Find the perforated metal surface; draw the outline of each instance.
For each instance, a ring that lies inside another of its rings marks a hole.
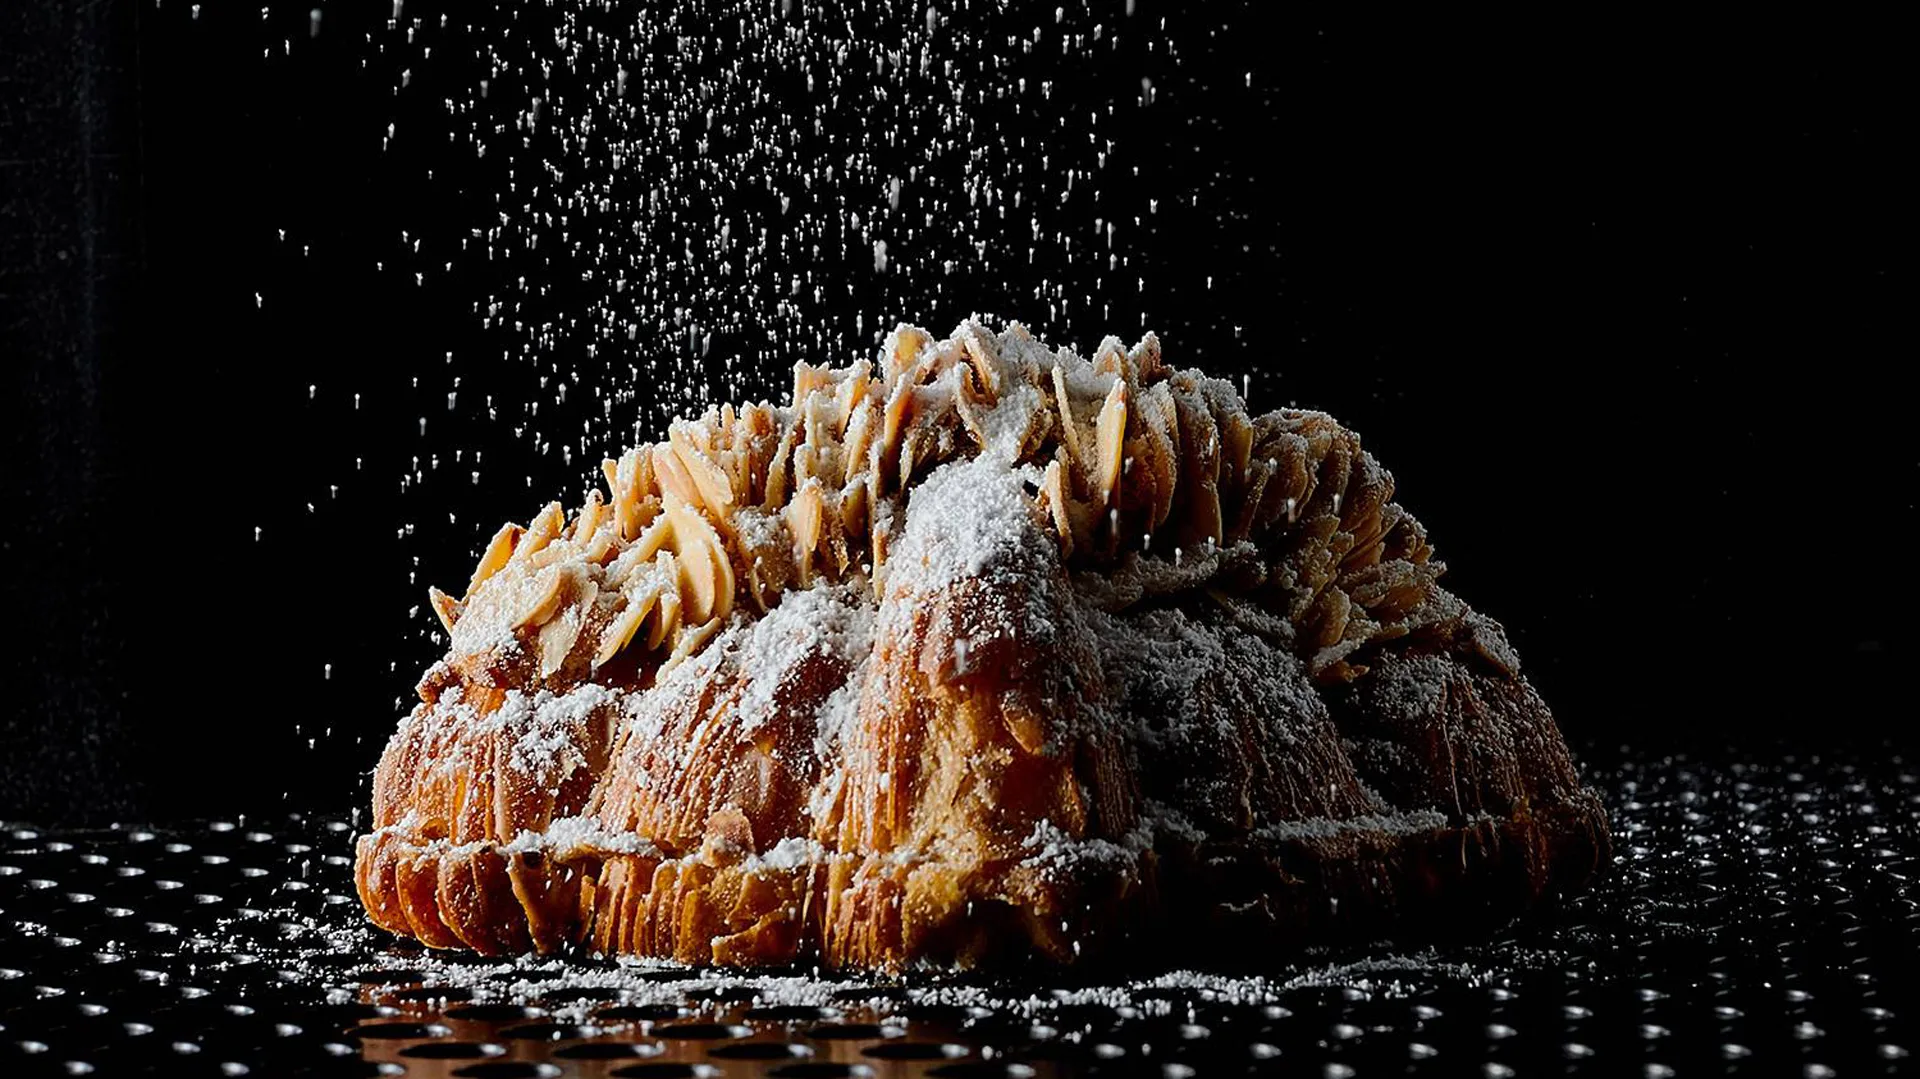
[[[1313,956],[1261,978],[1170,975],[1124,985],[915,979],[899,984],[834,981],[793,974],[739,978],[579,959],[511,964],[431,954],[365,929],[349,878],[350,825],[337,820],[234,821],[183,828],[53,832],[15,824],[0,839],[0,1075],[105,1073],[528,1076],[982,1076],[1239,1073],[1280,1069],[1313,1074],[1757,1073],[1814,1075],[1911,1072],[1920,984],[1920,773],[1893,754],[1705,762],[1590,749],[1583,754],[1614,815],[1619,860],[1599,891],[1486,940]]]

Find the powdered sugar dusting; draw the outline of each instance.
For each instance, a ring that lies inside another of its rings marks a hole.
[[[841,584],[820,583],[810,589],[787,591],[776,606],[743,633],[732,636],[728,644],[739,651],[731,660],[753,675],[737,708],[747,731],[758,727],[773,717],[782,690],[797,673],[803,660],[824,655],[849,668],[872,650],[875,610],[863,597],[864,582],[852,581]]]
[[[1037,522],[1029,486],[1040,482],[1037,469],[1011,467],[1003,461],[984,456],[942,465],[910,493],[904,535],[889,564],[892,591],[931,591],[969,577],[993,581],[1011,574],[1027,575],[1023,567],[1034,560],[1031,553],[1054,547]]]

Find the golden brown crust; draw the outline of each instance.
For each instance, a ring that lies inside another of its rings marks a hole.
[[[557,503],[491,540],[462,599],[434,597],[453,647],[421,682],[422,703],[396,730],[374,776],[374,832],[359,840],[355,881],[373,922],[431,945],[500,953],[568,947],[732,966],[814,960],[834,967],[896,969],[915,963],[1082,962],[1285,946],[1324,932],[1377,932],[1443,909],[1515,909],[1597,873],[1606,848],[1605,818],[1496,626],[1444,592],[1423,529],[1392,500],[1392,478],[1325,414],[1287,410],[1250,418],[1228,384],[1167,368],[1151,335],[1129,351],[1108,338],[1091,363],[1043,349],[1017,326],[997,336],[971,323],[945,343],[903,327],[874,367],[797,368],[791,405],[716,409],[605,465],[609,496],[592,495],[570,521]]]

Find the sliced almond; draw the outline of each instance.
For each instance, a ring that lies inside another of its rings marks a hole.
[[[756,403],[747,406],[741,411],[732,447],[739,456],[739,468],[743,476],[743,486],[739,488],[742,502],[764,500],[766,481],[771,471],[772,457],[778,443],[779,423],[772,407],[764,403]]]
[[[1137,382],[1135,369],[1129,359],[1122,343],[1117,337],[1109,336],[1104,338],[1095,351],[1092,366],[1095,373],[1108,373],[1114,375],[1123,381]]]
[[[581,558],[586,562],[597,565],[605,564],[618,542],[618,529],[614,527],[609,518],[593,535],[580,552]],[[607,516],[611,517],[610,510]]]
[[[611,458],[604,458],[601,463],[602,472],[617,519],[621,498],[621,492],[622,484],[620,475],[621,461]]]
[[[868,489],[864,476],[856,475],[839,492],[839,527],[842,534],[848,538],[863,532],[867,529]]]
[[[719,513],[734,503],[734,494],[731,480],[706,451],[696,445],[688,424],[675,423],[670,430],[669,441],[675,459],[686,472],[700,496],[695,502]]]
[[[844,433],[855,412],[864,400],[870,380],[871,364],[863,359],[851,366],[842,378],[834,395],[834,407],[836,422],[835,433]]]
[[[1153,473],[1154,499],[1148,523],[1149,531],[1156,531],[1170,518],[1174,497],[1180,451],[1178,419],[1167,382],[1161,382],[1144,391],[1139,398],[1142,422],[1141,428],[1152,448],[1148,464]]]
[[[573,606],[545,623],[536,636],[537,649],[540,659],[539,673],[542,678],[552,677],[565,664],[579,638],[585,622],[585,609],[590,608],[597,587],[590,581],[583,585],[580,605]]]
[[[578,553],[574,545],[563,537],[556,537],[554,541],[546,545],[523,561],[525,566],[536,571],[555,565],[576,560]]]
[[[810,481],[798,490],[783,512],[788,527],[794,538],[794,550],[800,587],[809,587],[813,579],[813,559],[818,546],[822,529],[823,511],[820,484]]]
[[[877,582],[879,569],[884,565],[885,557],[884,530],[884,512],[887,507],[884,501],[882,444],[877,440],[869,444],[866,478],[867,496],[866,503],[869,532],[869,551]]]
[[[672,519],[664,512],[656,518],[622,557],[624,561],[630,558],[637,564],[654,558],[655,554],[672,541],[674,536]]]
[[[1222,441],[1206,402],[1195,391],[1184,390],[1171,393],[1182,448],[1179,482],[1184,489],[1185,514],[1178,530],[1178,543],[1187,547],[1219,543],[1222,537],[1222,517],[1219,496],[1219,481]]]
[[[931,338],[925,331],[903,324],[895,329],[890,338],[885,356],[883,376],[889,383],[894,383],[915,367],[920,355],[931,343]]]
[[[642,525],[640,518],[640,504],[651,486],[652,476],[650,455],[645,449],[635,448],[628,451],[617,461],[604,461],[603,466],[611,496],[614,521],[622,539],[630,539],[637,535]]]
[[[1128,353],[1128,359],[1134,373],[1134,379],[1142,384],[1154,383],[1168,376],[1169,372],[1163,362],[1160,342],[1156,334],[1149,330]]]
[[[1056,363],[1050,370],[1050,378],[1054,395],[1054,403],[1059,415],[1063,442],[1066,447],[1071,464],[1083,473],[1091,470],[1093,463],[1081,442],[1079,426],[1075,416],[1072,399],[1067,385],[1064,367]]]
[[[1116,379],[1105,400],[1097,421],[1095,435],[1096,451],[1095,489],[1102,508],[1114,505],[1116,491],[1119,483],[1124,455],[1124,441],[1128,420],[1128,397],[1127,384],[1122,380]]]
[[[981,449],[985,449],[990,441],[982,413],[985,401],[976,401],[971,365],[963,362],[956,369],[953,404],[961,419],[963,426]]]
[[[899,486],[903,491],[909,486],[922,442],[922,427],[911,427],[903,434],[899,445],[898,468],[898,476]]]
[[[533,519],[524,535],[514,549],[512,558],[519,560],[528,560],[559,536],[565,520],[564,511],[558,501],[550,503]]]
[[[843,438],[843,456],[849,476],[858,472],[868,459],[868,446],[873,440],[879,423],[880,407],[869,399],[863,398],[856,407]]]
[[[683,593],[688,599],[688,617],[701,622],[730,612],[736,582],[730,561],[718,535],[704,517],[692,506],[670,498],[666,503],[666,517],[673,523],[675,544],[679,553],[681,579],[685,586]]]
[[[817,367],[803,361],[795,362],[792,402],[795,407],[800,407],[811,393],[830,386],[830,369],[824,366]]]
[[[447,633],[451,635],[461,610],[461,604],[452,597],[435,587],[429,587],[430,605]]]
[[[500,570],[508,561],[525,530],[516,524],[507,523],[495,534],[482,555],[466,589],[466,596],[471,597],[476,589]]]
[[[749,455],[741,450],[729,449],[715,449],[710,456],[722,476],[729,493],[729,505],[745,504],[752,486]]]
[[[652,446],[650,452],[653,467],[664,494],[686,503],[699,504],[701,497],[698,489],[670,443],[659,443]]]
[[[1223,491],[1229,488],[1236,493],[1246,484],[1253,443],[1253,429],[1244,412],[1236,408],[1221,408],[1216,405],[1213,410],[1213,418],[1221,439],[1221,466]]]
[[[612,622],[603,630],[593,662],[595,668],[609,662],[625,649],[660,599],[661,587],[650,578],[648,583],[628,593],[625,606]]]
[[[894,388],[885,405],[880,443],[883,448],[884,459],[888,461],[896,460],[903,433],[912,414],[915,397],[912,385],[903,378]]]
[[[718,616],[700,625],[689,627],[683,625],[676,638],[673,650],[668,659],[659,667],[658,676],[662,677],[699,650],[717,631],[722,621]]]
[[[1249,538],[1256,526],[1261,523],[1258,513],[1274,470],[1268,461],[1254,458],[1247,463],[1246,476],[1240,494],[1239,503],[1227,525],[1224,541],[1230,543]]]
[[[605,505],[599,490],[589,490],[581,508],[577,513],[568,535],[573,541],[582,542],[592,538],[598,530],[605,514]]]
[[[810,396],[799,408],[802,428],[802,444],[807,447],[817,456],[820,450],[830,442],[828,433],[833,427],[832,404],[821,395]]]
[[[543,624],[554,615],[564,600],[569,577],[566,565],[549,567],[543,570],[534,578],[512,623],[513,628]]]
[[[968,322],[959,335],[961,344],[970,360],[972,370],[989,402],[997,401],[1003,394],[1006,380],[996,341],[979,324]]]
[[[671,552],[663,550],[658,555],[657,564],[661,579],[670,583],[659,592],[659,598],[654,610],[645,647],[649,650],[657,648],[672,634],[677,631],[681,621],[682,599],[676,587],[678,579],[678,566]]]
[[[845,492],[843,488],[840,492],[826,492],[822,499],[823,514],[822,531],[833,559],[835,576],[843,576],[849,568],[852,552],[849,545],[845,523]]]
[[[700,542],[697,550],[682,550],[679,562],[680,576],[680,592],[686,605],[687,616],[698,621],[713,617],[718,588],[712,556],[704,549],[704,542]]]
[[[776,508],[785,503],[790,485],[789,474],[799,427],[798,423],[788,423],[767,468],[767,478],[763,506],[769,509]]]
[[[1062,558],[1071,557],[1076,547],[1069,507],[1069,495],[1065,488],[1065,471],[1059,458],[1048,463],[1041,486],[1040,499],[1049,514],[1061,542]]]

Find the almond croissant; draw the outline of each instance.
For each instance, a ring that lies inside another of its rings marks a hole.
[[[811,962],[856,969],[1246,957],[1335,935],[1369,936],[1510,915],[1548,894],[1582,888],[1607,860],[1606,818],[1499,627],[1445,591],[1423,528],[1392,500],[1393,478],[1330,416],[1288,409],[1250,417],[1230,383],[1167,367],[1151,334],[1130,350],[1109,337],[1089,360],[1044,346],[1016,324],[997,334],[970,320],[943,342],[901,326],[877,360],[835,369],[798,365],[790,404],[716,408],[605,465],[606,486],[569,517],[558,503],[493,537],[461,599],[431,592],[451,644],[383,754],[374,780],[374,830],[358,839],[356,885],[374,922],[429,945],[501,953],[566,947],[730,966]]]

